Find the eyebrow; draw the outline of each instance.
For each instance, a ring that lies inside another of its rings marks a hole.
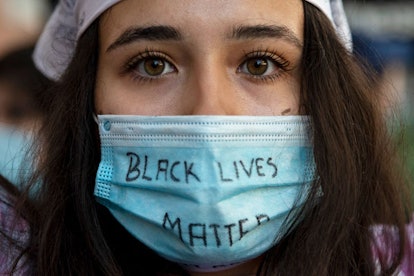
[[[176,28],[166,25],[156,25],[158,26],[140,27],[132,27],[123,32],[106,50],[108,52],[120,47],[140,40],[157,41],[167,40],[176,41],[182,40],[182,35]],[[243,39],[273,38],[282,38],[299,48],[302,48],[302,43],[292,30],[285,26],[273,25],[241,25],[234,28],[229,38],[238,40]]]
[[[107,52],[111,51],[117,48],[131,43],[136,41],[143,40],[155,41],[160,40],[170,40],[177,41],[182,39],[182,36],[178,30],[173,27],[169,26],[159,25],[161,26],[137,27],[133,27],[129,28],[125,31],[107,48]]]
[[[269,38],[280,38],[285,40],[289,42],[299,48],[303,47],[302,43],[292,30],[285,26],[273,25],[252,25],[254,26],[246,25],[241,25],[234,28],[232,33],[230,37],[232,39],[246,39]]]

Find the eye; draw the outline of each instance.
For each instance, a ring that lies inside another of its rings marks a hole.
[[[138,73],[144,76],[147,75],[153,77],[159,76],[161,75],[170,73],[175,71],[175,68],[167,61],[160,58],[147,58],[138,63],[137,68],[137,73]]]
[[[266,76],[270,75],[277,74],[280,69],[275,63],[268,58],[251,58],[246,61],[240,66],[239,71],[243,73],[255,76]]]
[[[265,79],[278,77],[281,74],[287,70],[289,63],[281,57],[271,52],[263,51],[256,51],[246,55],[246,59],[239,67],[237,71],[246,75],[254,78]]]
[[[246,61],[244,66],[247,72],[251,74],[256,76],[259,75],[263,75],[267,73],[270,71],[274,70],[274,65],[266,59],[262,58],[253,58],[255,59],[250,59]]]
[[[160,52],[146,51],[133,58],[126,66],[126,71],[132,74],[136,78],[147,79],[151,79],[158,78],[163,76],[177,71],[176,67],[170,62],[168,60],[166,56]]]

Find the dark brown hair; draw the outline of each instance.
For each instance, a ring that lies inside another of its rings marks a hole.
[[[302,65],[302,111],[312,118],[311,134],[314,141],[314,154],[318,176],[307,204],[302,211],[303,220],[276,246],[268,252],[261,271],[262,275],[368,275],[374,272],[371,248],[371,234],[370,227],[376,224],[389,224],[400,229],[400,247],[396,249],[391,265],[380,259],[382,274],[389,274],[399,264],[404,242],[403,230],[409,203],[402,196],[403,179],[397,168],[394,151],[389,140],[376,97],[373,80],[339,41],[331,24],[325,15],[305,1],[305,41]],[[179,268],[159,257],[128,234],[112,217],[105,208],[96,203],[93,193],[97,168],[100,158],[99,138],[93,117],[94,107],[93,97],[97,64],[98,40],[98,22],[95,22],[79,40],[75,56],[61,80],[51,91],[52,103],[50,118],[41,132],[43,146],[39,151],[42,157],[37,180],[41,180],[43,184],[34,200],[34,211],[24,215],[31,225],[32,237],[28,252],[29,257],[33,262],[35,275],[160,275],[167,271],[172,274],[185,274]],[[323,191],[323,196],[316,201],[319,188]]]
[[[391,140],[388,134],[385,119],[385,112],[381,110],[381,101],[375,75],[352,54],[342,44],[325,15],[305,2],[305,37],[304,56],[302,62],[302,111],[312,117],[312,133],[314,144],[314,155],[319,179],[315,182],[313,196],[317,195],[318,184],[322,188],[323,196],[316,205],[309,204],[317,200],[310,200],[304,210],[304,221],[268,255],[268,272],[277,269],[277,273],[272,274],[291,275],[374,275],[372,252],[372,226],[379,224],[393,225],[399,229],[400,243],[397,248],[390,237],[385,237],[383,246],[387,248],[393,257],[390,264],[384,259],[380,259],[381,274],[390,274],[398,265],[404,249],[404,224],[406,220],[406,213],[410,208],[409,199],[405,198],[407,187]]]

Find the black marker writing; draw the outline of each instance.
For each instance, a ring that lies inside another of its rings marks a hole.
[[[235,239],[240,240],[250,232],[245,229],[245,224],[250,223],[251,227],[257,227],[270,220],[269,216],[262,214],[255,216],[255,220],[250,220],[246,218],[241,219],[236,222],[222,225],[217,223],[204,223],[196,222],[190,223],[186,226],[182,224],[182,219],[178,217],[172,220],[168,212],[164,215],[162,224],[163,228],[171,231],[177,234],[182,242],[190,245],[191,246],[203,245],[205,247],[211,246],[219,248],[224,245],[233,246]],[[183,229],[188,229],[188,232],[183,232]],[[255,221],[254,225],[251,225],[253,221]]]
[[[247,162],[243,160],[233,161],[231,166],[229,166],[226,171],[223,162],[216,162],[221,182],[231,182],[237,179],[244,177],[250,178],[255,177],[269,177],[276,178],[278,170],[277,166],[270,157],[266,159],[259,157],[251,159]]]
[[[151,160],[147,155],[141,156],[133,152],[129,152],[126,154],[129,159],[129,164],[125,179],[127,183],[141,179],[147,181],[159,180],[176,182],[180,182],[184,179],[185,183],[189,184],[191,180],[194,180],[200,182],[200,178],[198,176],[194,171],[194,163],[186,161],[179,161],[175,160],[171,161],[166,159]]]
[[[128,172],[126,176],[126,181],[129,182],[134,181],[139,178],[141,174],[141,170],[139,168],[141,162],[140,161],[140,157],[134,153],[128,152],[127,155],[130,159],[129,165]],[[145,159],[144,163],[143,176],[142,178],[146,180],[150,181],[153,179],[145,175],[147,167],[148,161],[148,157],[146,156],[143,158]]]
[[[175,226],[177,226],[177,229],[179,237],[182,242],[184,242],[183,238],[182,237],[181,221],[180,218],[176,218],[175,222],[173,224],[171,221],[168,215],[168,213],[165,213],[163,221],[163,228],[168,229],[174,230]],[[167,225],[167,221],[168,223],[168,228]]]

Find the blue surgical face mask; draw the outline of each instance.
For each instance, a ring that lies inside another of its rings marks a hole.
[[[24,177],[28,176],[30,169],[24,163],[25,159],[33,138],[31,133],[9,125],[4,124],[0,124],[0,174],[12,183],[16,185],[24,181]]]
[[[96,179],[95,194],[99,202],[106,206],[117,220],[136,238],[163,257],[184,266],[189,270],[210,271],[222,269],[257,257],[276,244],[285,233],[282,227],[304,203],[314,177],[314,166],[311,144],[308,137],[309,118],[301,116],[260,117],[246,116],[180,116],[162,117],[100,115],[99,122],[102,155]]]

